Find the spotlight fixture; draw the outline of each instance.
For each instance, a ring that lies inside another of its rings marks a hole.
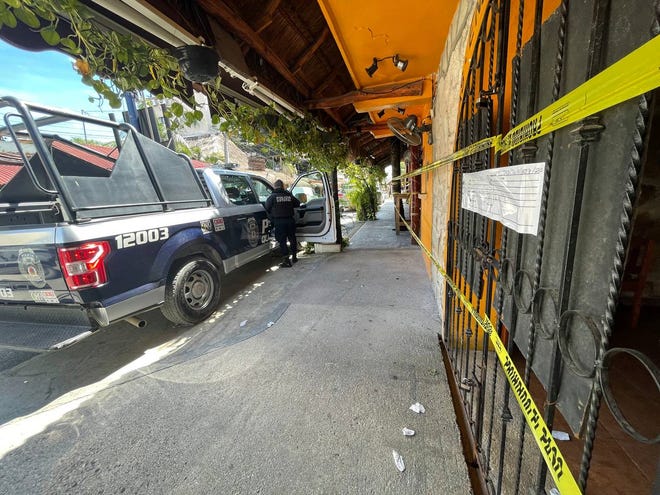
[[[383,109],[378,112],[377,111],[377,116],[380,118],[382,118],[385,113],[385,110]]]
[[[396,55],[380,58],[373,57],[371,65],[365,69],[369,77],[373,77],[373,75],[378,69],[378,63],[384,60],[392,59],[394,66],[398,69],[403,72],[407,69],[408,61],[409,60],[400,58],[398,54],[394,54]]]
[[[408,60],[403,59],[399,58],[399,57],[398,53],[392,57],[393,61],[394,64],[396,68],[403,72],[406,70],[408,64]]]

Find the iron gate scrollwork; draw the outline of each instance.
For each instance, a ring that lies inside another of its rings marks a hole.
[[[527,387],[534,374],[544,388],[544,403],[538,404],[551,430],[558,409],[574,433],[585,440],[580,465],[570,466],[583,493],[586,488],[602,398],[623,430],[640,442],[657,443],[660,437],[646,438],[623,417],[609,384],[609,370],[613,357],[624,352],[639,361],[660,389],[660,372],[650,359],[637,351],[609,347],[630,235],[632,213],[648,133],[652,95],[645,95],[527,143],[503,156],[490,149],[454,161],[446,267],[459,289],[481,313],[490,316],[510,355],[520,355]],[[660,3],[647,0],[619,3],[608,0],[560,1],[554,13],[543,22],[543,2],[518,2],[514,11],[507,0],[490,0],[477,5],[474,43],[470,45],[459,115],[456,150],[485,138],[503,133],[506,119],[512,128],[659,33]],[[554,485],[536,445],[529,441],[526,424],[515,401],[510,401],[510,390],[496,357],[489,347],[490,342],[447,284],[445,300],[445,344],[489,492],[496,493],[544,493]],[[544,161],[545,167],[537,236],[520,234],[488,218],[461,208],[462,174],[503,166]],[[524,22],[534,27],[532,37],[523,45]],[[615,29],[621,18],[627,19],[629,30]]]

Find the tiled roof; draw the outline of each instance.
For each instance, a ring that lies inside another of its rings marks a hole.
[[[87,153],[81,149],[61,142],[55,141],[52,145],[61,151],[68,153],[76,157],[108,170],[112,170],[114,163],[112,160],[107,160],[92,153]],[[116,160],[119,154],[117,148],[113,148],[105,146],[93,144],[84,144],[85,147]],[[209,164],[205,162],[193,159],[191,159],[194,168],[205,168],[209,166]]]
[[[15,165],[8,165],[0,164],[0,186],[7,184],[20,170],[23,167]]]
[[[59,141],[54,141],[53,145],[56,149],[107,170],[112,170],[114,165],[114,161],[118,156],[118,149],[104,146],[88,144],[84,146],[100,153],[106,155],[112,159],[105,159],[95,154]],[[22,165],[23,161],[19,153],[7,152],[0,152],[0,185],[5,185],[17,174]],[[192,160],[193,167],[197,169],[209,167],[209,163],[193,159]]]
[[[106,155],[113,159],[108,159],[75,146],[59,141],[53,141],[52,146],[54,148],[93,165],[106,170],[112,170],[117,156],[118,156],[117,150],[113,148],[95,145],[84,145],[87,147],[99,153]]]
[[[210,166],[210,164],[205,162],[193,159],[191,159],[192,164],[195,169],[206,168]]]
[[[17,152],[0,152],[0,165],[22,165],[23,161],[21,155]]]

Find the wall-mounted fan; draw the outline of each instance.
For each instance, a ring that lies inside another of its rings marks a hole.
[[[417,124],[417,118],[414,114],[403,119],[396,117],[392,117],[387,120],[388,127],[400,140],[409,145],[414,146],[420,145],[422,140],[422,133],[429,132],[428,140],[429,144],[432,144],[431,124],[419,126]]]

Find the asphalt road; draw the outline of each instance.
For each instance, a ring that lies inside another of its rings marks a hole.
[[[471,492],[436,336],[438,325],[433,297],[419,252],[411,249],[369,250],[357,249],[340,254],[305,256],[291,269],[270,270],[278,258],[260,260],[224,280],[223,303],[216,315],[192,328],[174,328],[156,310],[145,315],[149,325],[141,329],[122,323],[98,332],[69,348],[33,357],[0,373],[0,494],[120,493],[151,494],[267,493],[272,494],[351,493],[403,494]],[[393,451],[401,453],[406,469],[400,473],[393,460]],[[426,406],[425,414],[416,414],[408,408],[417,401]],[[402,436],[403,426],[417,431],[414,437]]]
[[[37,356],[48,349],[50,342],[44,344],[42,349],[37,338],[31,339],[36,350],[22,347],[18,348],[10,342],[4,342],[2,332],[3,328],[0,328],[0,372],[9,370]],[[244,289],[245,284],[249,283],[262,274],[272,264],[272,258],[266,258],[232,273],[224,280],[223,297],[230,297]],[[143,316],[151,322],[150,328],[140,331],[140,338],[145,338],[145,346],[152,342],[149,336],[153,336],[156,343],[161,337],[172,334],[167,330],[174,327],[170,323],[164,320],[157,310]],[[357,221],[355,211],[345,211],[341,214],[342,235],[349,238],[364,222]],[[136,332],[134,327],[126,323],[122,322],[111,327],[113,334],[126,334],[129,339],[133,339]],[[93,344],[99,339],[98,335],[89,338]]]

